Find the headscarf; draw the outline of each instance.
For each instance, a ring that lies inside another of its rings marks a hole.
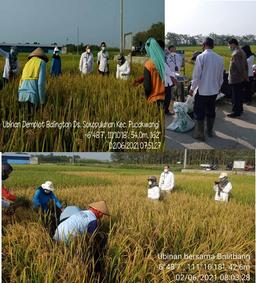
[[[165,66],[164,61],[165,57],[164,52],[160,46],[154,38],[150,37],[147,41],[145,45],[145,48],[147,53],[150,58],[154,63],[157,69],[162,81],[164,81],[165,77]]]

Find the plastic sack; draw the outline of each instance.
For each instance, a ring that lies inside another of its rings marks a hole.
[[[194,128],[195,124],[193,120],[191,119],[187,113],[188,111],[188,105],[185,103],[179,102],[175,102],[173,107],[174,113],[175,111],[175,116],[173,121],[166,129],[181,133],[189,131]]]
[[[193,112],[194,104],[194,97],[189,95],[188,95],[186,100],[185,102],[187,109],[187,113],[191,113]]]

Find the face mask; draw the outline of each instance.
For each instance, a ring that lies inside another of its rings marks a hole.
[[[164,171],[166,174],[169,170],[168,169],[164,169]]]
[[[152,181],[148,181],[148,185],[151,186],[152,185]]]
[[[87,53],[90,53],[92,51],[89,49],[87,49]]]
[[[101,50],[102,48],[102,51],[105,51],[106,47],[104,46],[102,46]]]

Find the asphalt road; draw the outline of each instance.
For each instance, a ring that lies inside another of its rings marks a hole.
[[[256,146],[256,100],[255,97],[251,105],[244,104],[244,112],[242,116],[238,118],[228,118],[226,115],[231,112],[231,102],[225,99],[217,103],[216,112],[216,117],[214,129],[214,137],[210,138],[206,136],[205,142],[200,142],[192,138],[193,130],[186,133],[177,133],[169,130],[165,130],[165,144],[166,150],[187,148],[188,149],[254,149]],[[173,116],[165,116],[165,125],[166,127],[174,120]]]

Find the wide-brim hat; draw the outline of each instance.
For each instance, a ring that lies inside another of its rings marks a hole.
[[[221,179],[229,176],[228,175],[226,172],[223,172],[219,175],[219,179]]]
[[[104,214],[109,216],[110,214],[107,206],[105,201],[97,201],[99,202],[94,202],[89,204],[88,206],[91,208],[95,209],[100,212]]]
[[[41,185],[42,188],[49,191],[54,191],[54,187],[52,182],[50,181],[46,181],[45,183]]]
[[[48,62],[49,59],[48,58],[45,54],[42,48],[36,48],[35,50],[30,53],[28,57],[29,59],[33,57],[38,57],[45,61],[46,62]]]

